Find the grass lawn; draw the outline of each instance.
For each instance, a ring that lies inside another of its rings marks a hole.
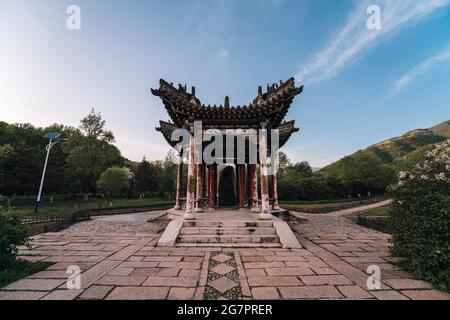
[[[392,210],[392,206],[390,205],[386,205],[388,206],[384,206],[376,208],[371,209],[361,212],[360,216],[390,216],[390,211]]]
[[[84,201],[82,198],[62,199],[55,198],[55,199],[52,205],[47,199],[42,202],[38,214],[34,214],[34,201],[31,199],[27,200],[20,199],[14,203],[12,205],[17,213],[23,218],[28,217],[62,215],[69,215],[78,210],[106,208],[110,208],[109,200],[91,197],[88,201]],[[141,199],[113,198],[111,200],[113,208],[122,207],[142,206],[153,205],[162,205],[172,203],[166,198],[147,198]]]
[[[327,213],[335,211],[347,209],[355,207],[362,206],[382,201],[388,199],[385,197],[379,196],[381,197],[375,197],[359,199],[354,199],[332,200],[327,201],[305,202],[295,202],[281,203],[280,206],[288,210],[292,210],[301,212],[312,213]]]
[[[33,274],[38,272],[44,270],[54,263],[48,262],[31,262],[24,260],[17,259],[9,268],[0,271],[0,288],[7,286],[9,284],[19,280]]]

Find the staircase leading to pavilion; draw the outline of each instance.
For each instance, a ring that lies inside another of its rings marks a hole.
[[[176,246],[203,246],[212,247],[216,246],[225,247],[282,247],[272,220],[226,220],[222,221],[216,220],[195,220],[193,221],[184,221],[176,241]]]

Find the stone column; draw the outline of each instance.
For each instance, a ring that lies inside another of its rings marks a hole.
[[[272,176],[272,190],[273,206],[273,210],[280,210],[278,198],[277,181],[277,175],[274,173]]]
[[[203,174],[203,165],[201,164],[197,164],[197,185],[196,192],[197,196],[196,201],[195,212],[202,212],[203,210],[203,181],[204,183]]]
[[[193,131],[192,129],[190,133],[189,150],[189,162],[187,182],[186,210],[184,215],[184,219],[191,220],[195,219],[195,215],[193,213],[194,209],[195,185],[195,144]]]
[[[242,164],[238,164],[237,166],[239,186],[239,205],[240,209],[244,209],[245,199],[245,176],[244,165]]]
[[[177,170],[177,174],[176,193],[175,205],[174,209],[176,210],[180,210],[181,208],[180,200],[181,192],[181,183],[183,167],[183,162],[182,151],[180,151],[178,157]]]
[[[215,191],[216,180],[215,178],[216,166],[215,164],[211,164],[209,167],[209,199],[210,205],[209,203],[210,210],[214,210],[215,202],[215,195],[216,189]]]
[[[257,171],[256,164],[249,164],[250,177],[251,181],[250,184],[251,188],[250,192],[251,196],[251,211],[254,212],[259,212],[258,205],[258,188],[257,175]]]
[[[260,169],[260,176],[261,198],[261,208],[260,219],[265,220],[271,219],[272,217],[270,213],[269,187],[268,182],[268,178],[267,155],[267,136],[264,131],[266,128],[265,124],[262,124],[262,131],[259,137],[259,147]]]

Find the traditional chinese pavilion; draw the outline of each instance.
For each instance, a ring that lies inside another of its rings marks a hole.
[[[225,134],[235,128],[233,135],[237,132],[245,136],[247,131],[253,129],[266,129],[268,133],[273,129],[279,129],[279,148],[285,145],[293,133],[300,130],[294,126],[294,121],[283,121],[293,101],[294,97],[302,92],[303,87],[296,87],[293,77],[285,82],[269,85],[263,94],[262,86],[258,88],[258,94],[250,104],[242,106],[230,106],[229,97],[225,98],[224,104],[218,106],[204,105],[196,95],[194,86],[189,94],[185,85],[176,87],[171,83],[161,80],[159,89],[151,89],[153,95],[160,97],[170,117],[170,122],[160,121],[160,127],[155,129],[160,131],[168,143],[173,147],[179,142],[171,139],[173,131],[178,128],[186,128],[190,134],[189,154],[194,155],[194,121],[202,121],[202,129],[205,133],[213,131]],[[250,161],[250,155],[246,151],[244,163],[228,158],[223,163],[215,164],[196,163],[194,156],[189,156],[186,197],[182,197],[182,175],[183,165],[181,159],[186,156],[179,152],[177,176],[176,203],[174,209],[179,210],[185,209],[184,220],[190,220],[195,219],[196,213],[223,207],[241,209],[247,208],[254,212],[260,212],[259,219],[271,219],[271,210],[278,210],[277,175],[268,175],[258,153],[256,163]],[[258,147],[262,144],[269,146],[268,139],[261,138],[257,141]]]

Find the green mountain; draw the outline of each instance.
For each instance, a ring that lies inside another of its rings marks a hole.
[[[404,159],[409,160],[421,158],[425,150],[429,148],[432,144],[440,142],[450,138],[450,119],[430,128],[424,129],[418,129],[412,130],[398,137],[391,138],[368,147],[365,149],[359,150],[350,156],[354,156],[366,154],[377,156],[383,163],[390,164],[398,163],[399,161]],[[323,172],[337,166],[342,160],[342,159],[320,170]]]

